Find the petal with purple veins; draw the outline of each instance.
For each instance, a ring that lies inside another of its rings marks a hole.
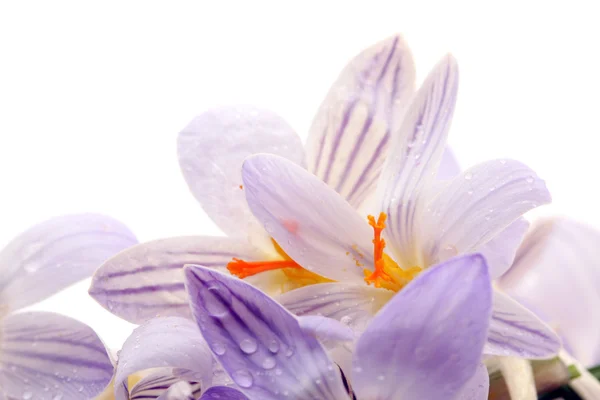
[[[186,282],[194,317],[204,337],[211,347],[213,353],[243,393],[251,399],[274,400],[285,396],[291,398],[314,398],[335,400],[343,398],[345,391],[339,374],[320,343],[311,335],[304,332],[295,317],[268,296],[243,281],[209,269],[197,266],[187,266],[186,271]]]
[[[110,382],[113,374],[113,367],[103,344],[94,331],[86,325],[78,321],[58,314],[43,312],[26,312],[11,315],[0,321],[0,386],[7,396],[13,398],[48,400],[59,398],[66,400],[78,400],[82,398],[92,398],[101,393]]]
[[[316,177],[300,167],[280,157],[262,154],[249,157],[245,162],[243,168],[243,176],[247,200],[252,212],[263,224],[265,228],[291,258],[303,267],[322,276],[336,280],[362,282],[364,277],[363,268],[372,269],[373,260],[372,243],[373,232],[366,221],[337,193]]]
[[[53,294],[78,281],[89,277],[107,259],[122,250],[137,243],[136,239],[129,229],[119,222],[109,217],[95,214],[78,214],[52,218],[29,229],[12,240],[0,253],[0,303],[6,312],[24,307],[45,299]]]
[[[165,367],[182,368],[199,373],[203,378],[200,382],[202,386],[210,385],[212,374],[212,356],[195,323],[191,320],[177,317],[166,317],[151,320],[137,328],[125,342],[120,353],[115,376],[115,396],[117,400],[128,400],[127,379],[131,374],[153,368]]]
[[[190,382],[181,378],[182,377],[176,375],[171,368],[165,368],[148,375],[141,379],[130,391],[130,395],[129,400],[144,400],[156,398],[165,393],[172,386],[180,382],[184,382],[186,388],[188,388],[190,394],[194,395],[193,400],[201,393],[201,384],[198,382]]]
[[[331,88],[319,109],[312,124],[307,142],[307,158],[308,170],[316,175],[338,192],[356,208],[373,193],[389,147],[390,136],[396,129],[405,111],[407,103],[414,91],[415,79],[415,68],[411,52],[403,38],[397,35],[380,42],[363,51],[349,62]]]
[[[225,400],[248,400],[248,398],[242,393],[236,389],[230,387],[219,386],[212,387],[205,392],[199,400],[212,400],[216,399]]]
[[[388,243],[397,258],[405,266],[423,265],[419,257],[416,239],[420,223],[417,218],[422,210],[427,187],[434,181],[446,144],[447,135],[453,114],[458,86],[458,68],[454,58],[448,55],[436,65],[414,97],[398,132],[394,133],[391,150],[385,164],[379,188],[381,195],[381,209],[388,215],[386,235],[389,239]]]
[[[481,363],[474,374],[461,389],[459,394],[455,398],[455,400],[480,400],[488,398],[489,390],[489,376],[488,371],[485,365]]]
[[[423,272],[383,307],[359,339],[354,353],[352,383],[358,398],[389,400],[400,398],[407,399],[451,399],[458,394],[475,373],[480,364],[491,313],[491,286],[485,259],[479,255],[470,255],[453,259]]]
[[[262,259],[264,255],[245,241],[237,238],[217,237],[188,236],[156,240],[132,247],[107,260],[95,273],[88,293],[112,313],[130,322],[139,324],[157,316],[178,316],[191,317],[184,285],[183,266],[187,264],[197,264],[226,271],[227,264],[235,257],[247,260]]]
[[[424,257],[429,264],[436,263],[448,253],[463,254],[475,251],[495,237],[526,212],[536,207],[550,202],[551,198],[543,180],[537,177],[531,169],[519,162],[512,160],[496,160],[483,163],[469,169],[456,178],[428,204],[422,225]]]
[[[205,211],[227,235],[246,237],[256,241],[256,245],[268,249],[272,248],[269,237],[252,215],[246,203],[241,173],[242,164],[245,158],[256,153],[267,153],[280,155],[300,165],[304,163],[304,151],[300,139],[290,126],[279,116],[269,111],[246,106],[229,106],[210,110],[198,116],[185,128],[180,132],[178,139],[178,157],[183,174],[190,189]]]
[[[496,290],[493,299],[493,310],[485,352],[490,355],[513,356],[532,359],[549,358],[557,354],[561,347],[560,339],[547,325],[531,312],[506,295]]]

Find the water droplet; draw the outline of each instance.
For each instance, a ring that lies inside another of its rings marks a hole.
[[[277,340],[271,340],[268,345],[269,352],[276,353],[279,351],[279,344]]]
[[[257,350],[257,341],[251,338],[246,338],[248,339],[243,339],[240,343],[240,348],[244,353],[248,354],[252,354],[256,352]]]
[[[223,344],[219,342],[215,342],[212,346],[212,349],[214,353],[218,355],[222,355],[226,352],[226,348]]]
[[[458,253],[458,251],[456,247],[452,245],[447,245],[441,250],[440,255],[440,259],[442,260],[446,260],[450,258],[455,257]]]
[[[473,176],[472,173],[467,172],[467,173],[464,174],[464,179],[467,180],[471,180]]]
[[[526,182],[530,184],[534,182],[534,180],[533,176],[530,176],[526,178]]]
[[[202,296],[206,310],[213,317],[221,318],[229,314],[229,306],[231,303],[231,294],[228,288],[219,281],[214,280],[207,283],[208,293],[204,292]]]
[[[246,370],[237,370],[239,371],[235,371],[232,375],[232,378],[236,384],[243,388],[248,388],[252,386],[253,382],[253,378],[250,372]]]
[[[502,159],[501,161],[500,159],[500,164],[504,165],[508,162],[506,160]]]
[[[274,371],[276,373],[274,374],[278,376],[282,375],[282,370],[278,368]]]
[[[53,399],[54,400],[62,400],[63,396],[62,394],[56,394]]]
[[[352,317],[345,315],[340,320],[341,323],[345,325],[350,325],[352,321]]]
[[[362,367],[358,366],[354,368],[354,371],[357,373],[361,373],[363,371]]]
[[[270,369],[274,368],[276,364],[276,360],[272,357],[266,357],[261,364],[264,369]]]
[[[384,381],[385,380],[385,376],[384,375],[380,375],[376,378],[380,381]]]
[[[32,399],[33,395],[33,393],[31,392],[24,392],[22,396],[23,400],[27,400]]]
[[[291,357],[294,353],[295,352],[294,348],[290,347],[289,347],[286,352],[285,354],[287,357]]]
[[[319,379],[316,379],[315,382],[318,386],[319,385],[323,382]]]
[[[496,187],[494,186],[493,186],[488,190],[491,192],[495,191]]]

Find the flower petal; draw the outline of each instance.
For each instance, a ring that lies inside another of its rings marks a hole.
[[[197,372],[203,376],[200,383],[204,387],[209,387],[212,375],[212,357],[208,348],[194,322],[180,317],[166,317],[153,319],[138,327],[125,342],[120,353],[115,376],[115,396],[117,400],[128,400],[128,390],[126,385],[128,376],[134,373],[152,368],[165,367],[183,368]]]
[[[299,317],[298,320],[300,327],[307,333],[312,335],[325,345],[328,342],[352,341],[354,338],[354,334],[351,328],[337,320],[321,316],[313,315],[315,316],[307,316]]]
[[[230,387],[219,386],[212,387],[205,392],[199,400],[212,400],[216,399],[227,400],[248,400],[248,398],[241,392],[236,389]]]
[[[235,257],[250,260],[262,258],[260,252],[243,240],[234,238],[218,237],[189,236],[163,239],[140,244],[121,252],[104,263],[94,275],[89,294],[112,313],[130,322],[139,324],[158,316],[174,316],[191,317],[184,285],[183,265],[188,264],[197,264],[224,270],[227,264]]]
[[[424,257],[431,263],[435,263],[446,258],[448,254],[462,254],[476,251],[495,236],[501,232],[526,212],[538,206],[552,201],[543,181],[537,177],[533,171],[519,162],[511,160],[497,160],[483,163],[471,168],[455,179],[433,199],[427,208],[424,224]]]
[[[485,349],[485,354],[505,356],[514,356],[532,359],[552,357],[557,354],[561,346],[560,340],[556,334],[530,311],[523,307],[506,295],[498,291],[494,291],[493,309],[488,338]]]
[[[73,319],[58,314],[43,312],[27,312],[10,315],[0,321],[0,386],[7,396],[13,398],[48,400],[59,398],[66,400],[78,400],[82,398],[92,398],[101,393],[110,382],[113,374],[113,367],[103,344],[93,330],[86,325]]]
[[[533,371],[530,361],[524,358],[510,357],[501,357],[498,361],[502,375],[508,389],[510,399],[535,400],[538,398]]]
[[[243,176],[247,200],[252,212],[263,224],[268,233],[273,237],[289,256],[303,267],[330,279],[362,282],[364,278],[363,268],[372,268],[372,231],[367,222],[338,194],[319,179],[302,168],[280,157],[262,154],[249,157],[243,165]]]
[[[339,320],[356,331],[363,331],[380,308],[391,299],[394,293],[390,291],[376,288],[362,284],[351,284],[334,282],[307,286],[283,294],[277,297],[277,301],[297,316],[305,316],[316,315]]]
[[[436,179],[444,181],[452,179],[459,175],[462,171],[458,162],[452,151],[449,147],[446,147],[441,159],[437,172]]]
[[[455,400],[479,400],[488,398],[489,388],[489,378],[488,371],[485,365],[482,362],[478,367],[475,373],[467,382],[460,391],[460,392],[455,398]]]
[[[436,65],[414,97],[400,128],[395,134],[390,152],[383,170],[380,190],[382,194],[382,209],[388,216],[386,234],[391,240],[387,241],[397,257],[407,265],[423,265],[418,257],[415,239],[419,223],[414,216],[421,211],[424,190],[435,178],[446,144],[447,133],[449,129],[456,100],[458,85],[458,68],[454,58],[448,55]]]
[[[186,270],[186,286],[189,294],[195,320],[216,357],[244,394],[253,399],[280,399],[282,395],[297,398],[341,399],[345,393],[341,378],[319,342],[311,335],[304,333],[295,318],[281,306],[254,287],[236,278],[198,266],[188,266]]]
[[[404,39],[397,35],[382,41],[365,50],[355,57],[344,69],[330,90],[320,107],[311,127],[307,143],[307,158],[308,169],[332,187],[357,209],[375,187],[389,146],[390,133],[396,129],[405,110],[408,101],[414,92],[415,80],[415,68],[411,53]]]
[[[452,399],[473,376],[481,361],[491,310],[491,286],[485,259],[479,255],[470,255],[456,258],[425,271],[401,291],[379,312],[358,341],[353,362],[353,387],[359,399]]]
[[[597,253],[597,249],[600,243],[600,232],[586,225],[564,218],[554,218],[540,221],[527,236],[518,252],[513,266],[498,282],[501,289],[532,310],[554,328],[563,339],[565,347],[586,366],[590,367],[600,363],[600,319],[592,317],[594,310],[600,309],[600,259]]]
[[[529,222],[523,218],[519,218],[485,244],[479,247],[478,252],[485,257],[489,267],[492,280],[505,273],[512,264],[518,249],[529,226]]]
[[[187,382],[180,377],[174,374],[170,368],[166,368],[146,376],[137,383],[131,390],[129,400],[144,400],[156,398],[165,393],[169,388],[178,383],[183,382],[185,383],[185,387],[190,389],[190,393],[194,395],[193,400],[201,393],[201,386],[199,382]]]
[[[0,253],[0,300],[5,312],[22,308],[42,300],[78,281],[89,277],[109,257],[138,242],[132,232],[119,222],[107,216],[92,214],[78,214],[52,218],[29,229],[12,240]]]
[[[210,110],[198,116],[178,135],[178,153],[180,166],[188,186],[205,211],[228,236],[262,236],[262,241],[256,245],[264,244],[269,247],[270,243],[259,223],[255,220],[247,206],[242,185],[241,168],[244,159],[251,154],[260,153],[268,153],[280,155],[298,164],[303,164],[304,152],[300,139],[290,126],[279,116],[269,111],[246,106],[229,106]]]

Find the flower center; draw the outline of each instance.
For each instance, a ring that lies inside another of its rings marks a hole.
[[[274,245],[277,252],[284,259],[275,260],[253,261],[245,261],[234,257],[231,262],[227,264],[227,269],[234,275],[242,279],[263,272],[277,270],[281,270],[287,279],[293,282],[295,287],[300,287],[320,283],[333,282],[333,281],[305,269],[289,257],[276,241],[272,239]]]
[[[374,237],[373,241],[374,247],[374,264],[375,270],[371,271],[367,269],[364,270],[366,284],[372,284],[378,288],[383,288],[397,292],[405,286],[421,272],[422,268],[415,266],[403,270],[393,259],[383,252],[385,245],[385,240],[380,236],[385,226],[385,222],[388,216],[382,211],[377,220],[371,215],[368,216],[368,220],[374,231]]]

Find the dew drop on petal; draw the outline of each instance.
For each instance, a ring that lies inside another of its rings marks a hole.
[[[26,391],[28,392],[24,392],[22,396],[23,400],[27,400],[32,399],[33,395],[33,394],[34,393]]]
[[[268,345],[268,348],[270,352],[275,354],[276,353],[279,351],[279,346],[280,348],[278,341],[273,339],[273,340],[270,341]]]
[[[230,313],[228,308],[231,303],[231,293],[227,287],[219,281],[214,280],[207,283],[208,292],[209,293],[203,296],[204,303],[206,310],[211,316],[219,318],[225,317]]]
[[[471,180],[473,176],[472,173],[467,172],[467,173],[464,174],[464,179],[467,180]]]
[[[233,372],[231,377],[236,384],[243,388],[248,388],[252,386],[253,384],[253,378],[250,372],[246,370],[238,370],[234,372]]]
[[[272,357],[266,357],[261,364],[264,369],[270,369],[274,368],[276,364],[276,360]]]
[[[216,342],[212,345],[212,349],[215,354],[220,355],[221,355],[225,354],[226,350],[226,347],[220,342]]]
[[[240,343],[240,348],[244,353],[248,354],[252,354],[256,352],[257,350],[257,343],[255,339],[251,338],[246,338],[248,339],[243,339]]]

